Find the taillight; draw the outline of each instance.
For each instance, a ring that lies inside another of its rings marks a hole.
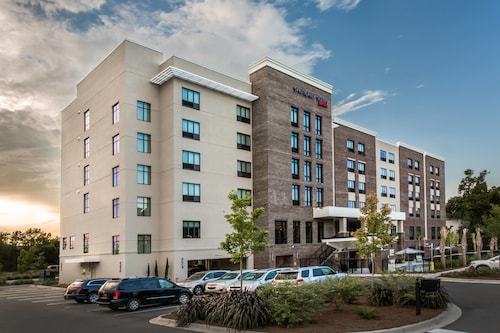
[[[80,291],[84,288],[80,287],[71,287],[70,290],[76,291]]]
[[[298,280],[297,278],[297,283],[301,283],[304,282],[304,279],[300,278]]]
[[[112,294],[112,299],[117,300],[115,299],[119,299],[120,293],[119,291],[114,291]]]

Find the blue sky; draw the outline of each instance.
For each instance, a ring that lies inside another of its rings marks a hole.
[[[59,218],[59,158],[60,112],[76,95],[76,84],[124,39],[130,39],[163,52],[166,57],[175,54],[247,81],[247,66],[262,57],[268,56],[333,85],[332,113],[340,118],[376,132],[378,138],[393,143],[402,142],[446,159],[446,197],[454,196],[465,169],[490,171],[487,180],[489,186],[500,186],[499,156],[497,152],[500,99],[498,91],[500,87],[500,2],[495,0],[307,0],[303,1],[209,0],[122,0],[5,0],[0,3],[0,32],[2,36],[0,91],[0,231],[36,226],[57,233]]]

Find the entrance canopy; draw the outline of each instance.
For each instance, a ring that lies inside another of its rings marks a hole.
[[[81,257],[79,258],[64,259],[64,263],[98,263],[101,261],[100,257]]]
[[[352,243],[358,240],[354,237],[347,237],[345,238],[336,238],[322,239],[322,242],[325,243],[330,246],[335,248],[338,251],[347,250],[351,250],[356,249]]]

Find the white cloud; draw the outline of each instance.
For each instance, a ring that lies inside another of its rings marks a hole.
[[[425,87],[424,86],[424,84],[420,84],[415,87],[418,89]]]
[[[361,0],[315,0],[319,9],[322,11],[325,11],[333,7],[336,8],[343,10],[348,11],[352,10],[357,7]]]
[[[363,93],[363,95],[355,99],[353,99],[357,96],[353,93],[349,94],[347,98],[341,100],[332,106],[332,116],[338,116],[350,112],[355,111],[373,104],[383,101],[390,96],[387,92],[380,90],[376,90],[374,91],[367,91]]]

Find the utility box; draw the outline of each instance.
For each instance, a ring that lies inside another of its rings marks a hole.
[[[440,286],[440,279],[421,279],[420,282],[420,289],[424,291],[430,292],[434,292],[439,290]]]

